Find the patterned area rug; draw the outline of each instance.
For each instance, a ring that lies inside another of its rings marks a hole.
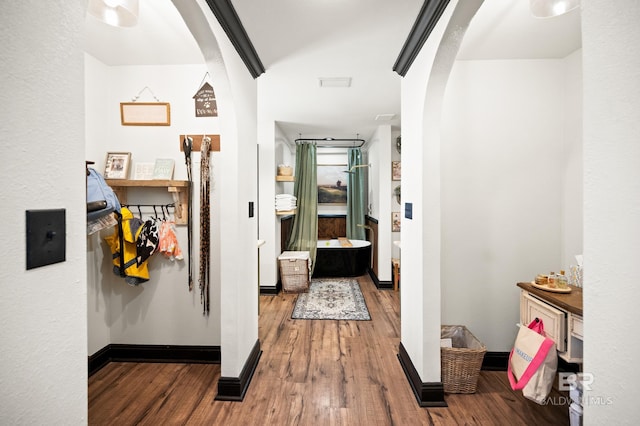
[[[353,279],[339,278],[337,279],[312,279],[308,292],[299,294],[292,315],[292,319],[322,319],[345,320],[371,320],[365,301],[357,280]]]

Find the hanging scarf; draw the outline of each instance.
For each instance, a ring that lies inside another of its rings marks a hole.
[[[199,284],[201,292],[201,302],[203,305],[203,314],[208,315],[210,306],[209,299],[210,256],[210,163],[209,159],[210,145],[211,139],[205,135],[202,140],[201,149],[201,153],[200,182],[201,186],[200,197],[200,255]]]
[[[183,260],[183,255],[177,238],[174,220],[163,220],[160,227],[159,236],[159,244],[158,251],[164,255],[164,256],[172,261],[177,260]]]
[[[193,287],[193,277],[192,254],[192,197],[192,185],[193,187],[192,170],[191,154],[193,143],[192,137],[185,136],[183,143],[183,149],[185,156],[185,162],[187,171],[188,181],[187,219],[188,251],[188,288],[191,293]]]

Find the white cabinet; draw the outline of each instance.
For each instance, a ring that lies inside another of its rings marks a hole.
[[[543,321],[545,333],[550,338],[555,341],[558,351],[563,353],[566,349],[566,312],[558,309],[553,306],[524,291],[522,292],[521,313],[521,323],[527,325],[537,318]]]
[[[547,337],[551,338],[556,343],[559,356],[569,363],[582,363],[583,353],[583,343],[582,292],[581,288],[572,287],[572,292],[567,294],[553,293],[537,289],[529,283],[517,283],[521,289],[520,302],[520,323],[526,326],[536,318],[542,319]]]
[[[583,322],[582,317],[575,316],[571,316],[570,321],[570,334],[579,338],[583,338]]]

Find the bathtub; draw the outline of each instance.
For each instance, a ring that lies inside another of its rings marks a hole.
[[[342,247],[337,239],[329,240],[318,240],[317,245],[316,263],[312,277],[354,277],[366,274],[370,268],[371,250],[371,242],[362,240],[350,240],[352,247]]]

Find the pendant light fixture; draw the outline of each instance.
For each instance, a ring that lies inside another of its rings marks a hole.
[[[137,24],[139,5],[139,0],[89,0],[87,10],[90,15],[100,20],[109,25],[117,27],[131,27]]]
[[[530,10],[533,16],[537,18],[548,18],[558,16],[567,13],[580,6],[580,0],[530,0]]]

